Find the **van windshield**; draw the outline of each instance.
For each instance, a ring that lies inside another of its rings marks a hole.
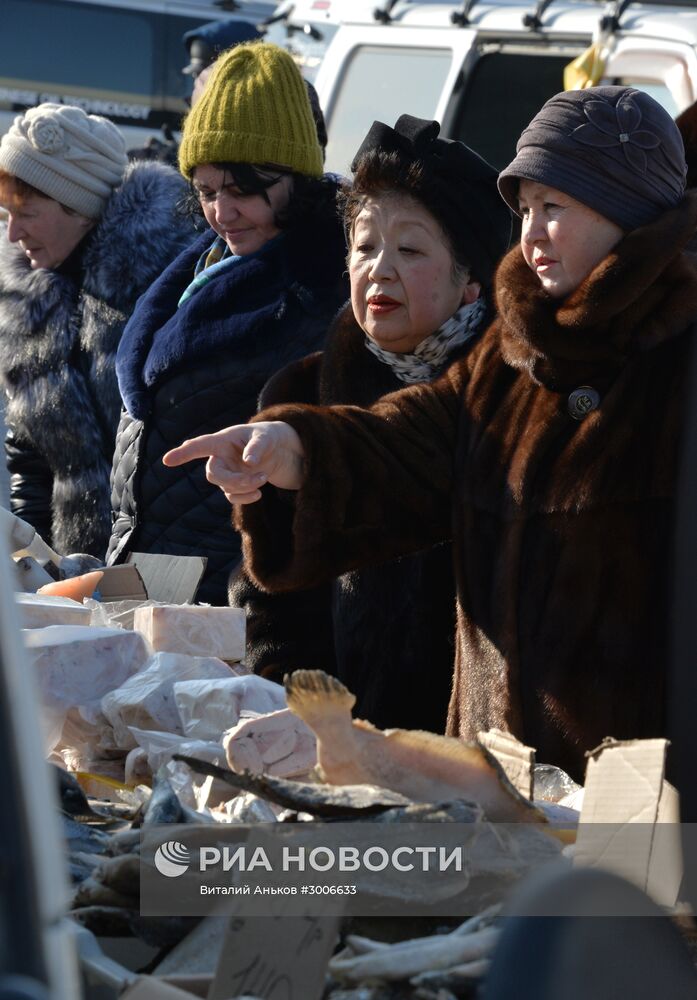
[[[330,135],[327,151],[327,169],[348,175],[350,162],[374,120],[379,120],[392,124],[405,111],[417,117],[432,119],[454,55],[450,49],[370,46],[362,46],[355,51],[348,64],[336,104],[331,110]]]
[[[498,169],[502,169],[514,158],[517,141],[525,127],[548,99],[563,89],[563,70],[573,56],[567,53],[559,54],[508,52],[504,50],[487,51],[483,48],[467,79],[467,83],[455,112],[449,136],[464,141]]]

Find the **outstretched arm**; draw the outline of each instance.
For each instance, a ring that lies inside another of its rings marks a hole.
[[[267,483],[288,490],[300,490],[305,477],[303,444],[292,426],[278,421],[233,426],[216,433],[202,436],[188,440],[162,457],[166,466],[178,466],[196,459],[207,458],[206,478],[222,490],[231,504],[249,504],[261,499],[261,487]]]
[[[320,407],[294,404],[275,406],[262,412],[248,425],[235,427],[185,443],[164,457],[168,465],[199,458],[209,459],[208,478],[220,486],[236,506],[234,523],[242,535],[245,566],[252,579],[264,589],[274,591],[312,587],[346,571],[380,563],[450,538],[454,457],[466,370],[456,365],[436,383],[414,386],[389,395],[368,410],[352,406]],[[265,484],[296,492],[295,503],[277,489],[260,488]]]

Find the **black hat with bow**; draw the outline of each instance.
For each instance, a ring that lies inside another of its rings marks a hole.
[[[393,128],[379,121],[374,122],[354,158],[351,169],[355,172],[362,158],[376,151],[395,153],[407,171],[414,165],[420,167],[421,179],[416,189],[409,185],[412,192],[436,218],[450,239],[457,254],[469,264],[472,276],[488,287],[491,283],[496,265],[509,246],[511,234],[511,214],[497,190],[497,171],[485,160],[462,142],[439,137],[440,123],[403,114]]]

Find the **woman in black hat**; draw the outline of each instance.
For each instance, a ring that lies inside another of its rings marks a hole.
[[[348,260],[353,295],[330,330],[324,351],[295,363],[274,377],[262,393],[261,406],[290,401],[327,405],[342,403],[365,407],[404,385],[433,381],[453,359],[466,355],[491,320],[491,283],[494,265],[509,244],[511,216],[497,194],[495,170],[462,143],[438,139],[439,125],[404,115],[394,129],[376,122],[353,162],[354,182],[343,209],[351,248]],[[358,696],[357,714],[380,726],[418,727],[444,732],[452,680],[455,595],[450,544],[446,544],[374,568],[347,574],[310,592],[265,595],[242,573],[231,579],[230,604],[247,608],[248,662],[258,673],[276,680],[297,667],[315,666],[337,674]]]
[[[582,778],[586,754],[604,738],[664,737],[675,499],[697,306],[697,267],[683,251],[697,224],[697,193],[684,191],[686,167],[680,133],[667,112],[648,95],[632,88],[602,87],[562,93],[549,100],[519,140],[516,157],[498,180],[509,206],[522,214],[522,243],[507,254],[495,274],[497,318],[471,351],[434,382],[408,387],[364,411],[347,407],[276,407],[258,415],[253,423],[184,445],[166,460],[173,463],[212,454],[209,474],[235,503],[248,570],[267,590],[314,584],[329,574],[377,563],[452,537],[457,596],[456,668],[447,731],[468,739],[496,725],[538,748],[538,757]],[[299,491],[291,502],[277,488]]]

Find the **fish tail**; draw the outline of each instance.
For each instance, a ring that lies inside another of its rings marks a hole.
[[[356,699],[340,681],[320,670],[306,670],[300,669],[284,676],[284,685],[289,709],[312,727],[312,723],[318,721],[327,721],[329,716],[345,715],[350,720],[351,711],[355,703]]]

